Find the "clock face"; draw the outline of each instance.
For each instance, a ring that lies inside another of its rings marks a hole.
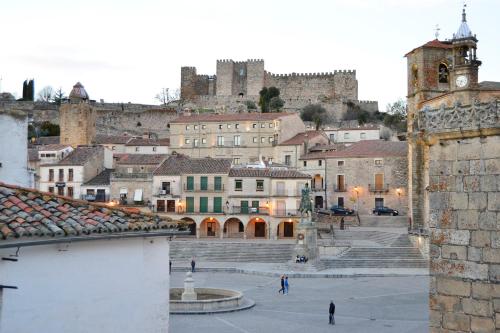
[[[467,76],[463,75],[459,75],[456,79],[456,86],[461,88],[466,86],[468,82],[468,80]]]

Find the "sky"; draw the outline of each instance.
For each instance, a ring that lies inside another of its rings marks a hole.
[[[178,89],[180,85],[180,66],[196,66],[199,74],[215,74],[217,59],[264,59],[266,70],[273,73],[290,73],[329,72],[340,69],[356,69],[360,100],[378,100],[381,112],[387,104],[406,97],[406,64],[405,53],[435,38],[436,23],[440,26],[439,39],[451,38],[460,25],[463,0],[178,0],[82,0],[0,0],[0,64],[1,90],[13,93],[18,97],[22,96],[22,82],[28,78],[34,78],[37,92],[45,86],[61,87],[67,94],[78,80],[84,85],[91,99],[109,102],[126,102],[158,104],[154,97],[163,88]],[[468,0],[467,5],[467,20],[470,28],[479,40],[477,56],[484,63],[480,68],[480,81],[500,81],[500,0]]]

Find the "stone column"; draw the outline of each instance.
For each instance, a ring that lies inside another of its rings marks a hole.
[[[184,291],[182,294],[182,301],[198,300],[197,299],[197,295],[194,288],[194,281],[192,277],[192,273],[187,271],[186,276],[186,277],[184,281]]]

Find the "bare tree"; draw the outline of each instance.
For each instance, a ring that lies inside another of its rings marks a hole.
[[[37,101],[47,102],[51,102],[53,99],[54,95],[54,91],[52,87],[50,86],[46,86],[40,90],[37,96]]]
[[[160,92],[155,97],[155,99],[165,106],[172,102],[176,101],[180,101],[180,93],[179,89],[173,90],[172,90],[168,88],[162,88]]]

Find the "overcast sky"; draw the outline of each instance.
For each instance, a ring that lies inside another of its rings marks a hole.
[[[450,38],[459,27],[463,1],[459,0],[248,0],[89,0],[83,1],[43,0],[0,0],[0,76],[2,80],[1,90],[22,96],[22,81],[27,78],[34,78],[36,91],[47,85],[69,92],[74,83],[81,81],[92,99],[116,102],[159,103],[153,98],[163,87],[180,88],[180,66],[196,66],[199,74],[215,74],[217,59],[245,60],[255,58],[264,58],[266,70],[274,73],[328,72],[338,69],[356,69],[359,83],[359,98],[363,100],[378,100],[380,109],[384,110],[386,104],[406,96],[406,52],[434,38],[436,23],[441,27],[440,39]],[[469,0],[467,10],[468,25],[479,40],[477,57],[484,62],[480,69],[480,81],[489,80],[500,81],[500,0]]]

